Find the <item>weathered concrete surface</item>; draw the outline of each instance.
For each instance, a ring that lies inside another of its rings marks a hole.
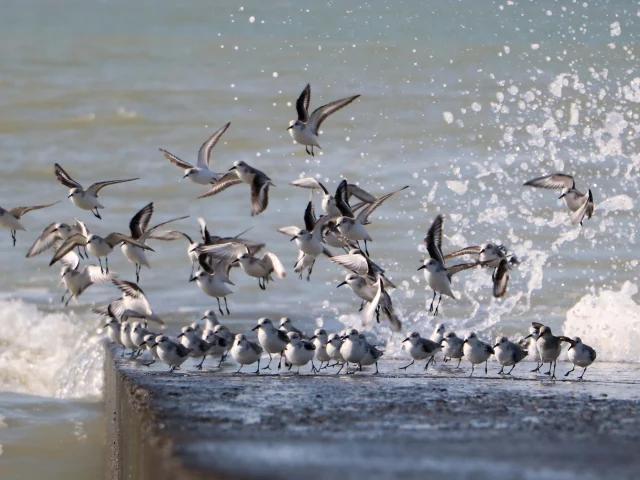
[[[282,479],[391,478],[508,479],[640,478],[640,367],[633,365],[597,365],[588,371],[585,382],[549,381],[528,372],[530,365],[517,366],[522,378],[502,378],[495,375],[496,365],[491,365],[488,378],[476,368],[477,378],[467,379],[469,369],[457,370],[439,363],[433,373],[423,375],[420,368],[398,373],[399,362],[382,362],[380,376],[372,376],[370,370],[354,375],[273,375],[231,374],[237,366],[194,372],[188,364],[180,373],[168,374],[164,365],[150,368],[107,354],[106,404],[110,418],[111,468],[107,478],[124,479],[277,478]],[[566,372],[565,364],[557,372]]]

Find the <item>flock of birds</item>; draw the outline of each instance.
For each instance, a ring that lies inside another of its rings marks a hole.
[[[110,318],[105,327],[110,340],[132,351],[130,355],[136,358],[146,350],[175,370],[189,357],[201,358],[199,369],[207,356],[219,356],[221,364],[229,353],[240,366],[258,363],[265,352],[269,355],[269,369],[273,353],[281,355],[278,366],[299,367],[311,362],[313,373],[337,364],[349,373],[349,363],[358,366],[376,365],[383,353],[354,328],[330,334],[318,328],[310,338],[291,325],[291,320],[285,317],[278,328],[268,318],[261,318],[256,327],[258,342],[250,341],[245,334],[233,334],[219,322],[216,313],[210,309],[204,314],[205,328],[196,323],[184,327],[177,339],[148,330],[148,320],[164,325],[138,284],[142,267],[149,267],[147,252],[155,251],[147,243],[151,239],[167,241],[186,239],[192,267],[189,282],[195,282],[202,292],[217,300],[219,315],[230,314],[226,297],[232,293],[230,274],[235,267],[256,280],[263,291],[269,282],[286,276],[285,268],[277,256],[267,251],[258,257],[265,244],[242,237],[246,231],[232,237],[212,236],[203,218],[199,217],[201,242],[179,230],[160,229],[168,224],[188,217],[182,216],[148,227],[155,209],[152,201],[136,213],[129,223],[130,234],[112,232],[105,236],[91,233],[84,222],[76,218],[73,224],[54,222],[47,226],[34,242],[26,256],[31,258],[50,250],[54,252],[49,265],[62,264],[61,281],[67,289],[61,300],[67,305],[94,284],[112,281],[120,290],[122,297],[93,311]],[[313,177],[291,181],[292,186],[311,190],[311,197],[303,214],[304,228],[289,226],[277,229],[295,243],[299,253],[293,270],[309,281],[317,258],[323,255],[349,272],[339,286],[348,285],[361,301],[362,322],[365,327],[382,315],[396,333],[402,329],[402,323],[395,311],[388,290],[396,287],[382,268],[371,259],[368,248],[370,217],[383,203],[408,186],[377,197],[343,178],[334,194]],[[454,298],[451,280],[456,273],[473,268],[492,268],[493,296],[500,297],[506,293],[510,269],[519,262],[505,247],[488,243],[469,247],[444,255],[442,248],[444,217],[439,214],[429,228],[424,242],[429,256],[417,270],[423,270],[426,283],[434,292],[429,311],[437,316],[443,295]],[[160,148],[170,162],[184,170],[183,178],[210,188],[197,198],[214,196],[235,185],[248,184],[250,188],[251,215],[259,215],[267,209],[272,181],[268,175],[242,161],[236,161],[228,171],[219,173],[210,170],[211,151],[231,124],[227,123],[210,137],[200,148],[195,166]],[[462,339],[439,324],[430,339],[423,338],[416,332],[410,332],[404,342],[413,361],[426,360],[425,371],[441,351],[445,360],[467,358],[473,366],[486,362],[493,353],[502,367],[511,367],[507,375],[529,352],[501,335],[493,347],[481,341],[471,332]],[[311,155],[319,145],[320,126],[326,118],[357,99],[358,95],[331,102],[309,113],[311,87],[307,85],[296,102],[297,120],[291,121],[288,129],[293,139]],[[578,338],[555,337],[547,327],[534,322],[529,337],[539,366],[549,362],[549,375],[555,379],[555,366],[563,341],[570,344],[568,356],[574,365],[586,369],[595,359],[597,353]],[[591,189],[586,194],[576,190],[573,176],[557,173],[527,181],[524,186],[561,190],[561,196],[570,212],[571,224],[577,224],[592,216],[594,205]],[[101,219],[100,192],[107,186],[139,180],[135,178],[97,182],[85,189],[56,163],[54,170],[57,181],[70,189],[68,197],[75,206]],[[10,230],[15,247],[17,231],[25,230],[20,219],[30,211],[49,207],[53,204],[7,209],[0,208],[0,226]],[[136,282],[121,280],[109,270],[108,257],[117,246],[135,267]],[[316,217],[313,200],[314,190],[322,194],[322,215]],[[470,261],[449,266],[446,262],[459,257],[475,257]],[[98,265],[80,263],[90,255],[98,258]],[[321,363],[317,369],[313,359]]]

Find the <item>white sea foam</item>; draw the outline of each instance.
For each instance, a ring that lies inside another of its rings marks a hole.
[[[94,334],[95,328],[93,322],[72,313],[44,313],[34,305],[20,300],[0,301],[0,384],[0,391],[61,398],[93,398],[101,396],[103,388],[103,369],[104,355],[100,337]]]

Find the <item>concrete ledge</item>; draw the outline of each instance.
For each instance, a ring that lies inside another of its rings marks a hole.
[[[503,378],[493,375],[467,379],[469,369],[457,370],[439,362],[434,372],[423,376],[420,368],[398,374],[398,361],[381,362],[381,375],[373,377],[370,371],[351,375],[272,375],[232,374],[233,368],[195,372],[188,360],[181,373],[167,374],[165,365],[155,365],[149,369],[107,350],[105,396],[108,419],[109,468],[107,479],[260,479],[431,478],[466,479],[530,478],[543,479],[637,478],[640,470],[640,369],[632,365],[602,364],[588,372],[587,382],[549,381],[529,373],[530,365],[517,366],[522,378]]]

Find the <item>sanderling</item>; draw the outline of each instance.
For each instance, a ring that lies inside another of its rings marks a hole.
[[[249,341],[244,334],[236,334],[233,345],[230,350],[233,359],[240,364],[240,367],[236,373],[239,373],[244,365],[248,365],[256,362],[258,363],[257,370],[253,373],[260,374],[260,360],[263,350],[261,346],[258,343]]]
[[[115,277],[115,273],[105,273],[99,266],[93,265],[84,265],[79,268],[80,258],[72,252],[70,252],[61,260],[64,266],[61,272],[61,278],[67,290],[63,296],[61,302],[65,302],[66,307],[72,298],[77,302],[80,295],[87,289],[94,284],[98,284],[112,281]],[[68,262],[68,256],[72,256],[71,263]],[[66,294],[69,294],[69,298],[65,300]]]
[[[330,366],[342,365],[340,369],[337,373],[339,373],[344,366],[345,360],[340,352],[341,347],[343,342],[340,335],[336,333],[331,333],[328,337],[327,341],[325,345],[327,353],[331,359],[335,361],[336,363]]]
[[[459,338],[453,331],[449,331],[444,333],[443,338],[440,343],[443,347],[443,353],[445,357],[444,361],[447,361],[447,357],[450,359],[457,359],[459,360],[458,364],[455,368],[459,368],[461,361],[463,357],[463,339]]]
[[[276,328],[275,327],[269,318],[260,318],[257,325],[251,331],[257,331],[258,340],[263,349],[268,353],[270,359],[269,364],[262,369],[270,369],[270,365],[272,360],[272,354],[280,354],[280,360],[278,364],[278,370],[281,366],[283,353],[289,340],[286,332]]]
[[[155,343],[151,345],[151,348],[156,347],[156,351],[161,361],[171,367],[169,371],[171,373],[175,370],[180,368],[181,365],[189,358],[190,350],[179,343],[173,341],[163,334],[156,337]]]
[[[166,221],[149,228],[148,227],[150,221],[154,210],[153,202],[150,202],[135,214],[130,221],[129,226],[132,238],[146,245],[147,239],[152,238],[153,233],[159,228],[169,223],[188,218],[188,216],[183,216]],[[135,265],[136,281],[139,284],[140,272],[143,266],[151,268],[145,252],[142,248],[124,241],[121,248],[127,260]],[[165,240],[164,236],[160,236],[158,240]]]
[[[235,161],[233,167],[213,184],[208,191],[198,197],[198,199],[213,196],[232,186],[244,183],[251,185],[251,216],[259,215],[267,208],[269,199],[268,194],[270,186],[276,186],[266,174],[242,161]]]
[[[210,346],[191,326],[182,327],[182,330],[178,338],[183,346],[191,350],[189,355],[194,358],[202,358],[201,362],[195,366],[198,370],[202,370],[202,365],[206,359]]]
[[[182,160],[164,149],[159,149],[163,154],[172,164],[181,168],[185,171],[182,179],[187,178],[196,184],[205,185],[213,183],[224,174],[214,172],[210,170],[210,163],[212,150],[218,142],[220,138],[230,126],[230,122],[212,134],[212,135],[200,148],[196,166]]]
[[[538,323],[534,322],[530,328],[529,326],[529,334],[521,340],[520,345],[522,347],[529,352],[529,355],[533,357],[536,362],[536,368],[530,372],[538,372],[542,365],[539,350],[538,352],[537,345],[538,333],[539,329],[542,325]]]
[[[106,186],[138,180],[138,178],[119,180],[115,180],[99,182],[92,184],[88,189],[84,190],[81,185],[70,177],[67,173],[57,162],[55,165],[55,173],[56,177],[61,184],[71,189],[68,196],[74,205],[83,210],[88,210],[92,212],[96,218],[101,219],[98,209],[104,209],[99,200],[99,192]]]
[[[301,145],[305,145],[307,154],[314,156],[313,147],[321,148],[318,142],[319,129],[323,121],[329,116],[352,102],[361,96],[359,95],[337,100],[317,108],[309,115],[308,111],[310,102],[311,90],[310,84],[306,85],[296,102],[297,120],[292,120],[287,129],[294,140]],[[310,145],[311,151],[308,150]]]
[[[116,317],[111,314],[109,320],[103,327],[107,330],[107,335],[110,341],[119,345],[123,345],[120,336],[120,323]]]
[[[154,312],[148,299],[141,288],[133,282],[121,280],[113,280],[112,282],[122,293],[122,297],[112,302],[105,306],[93,308],[93,312],[100,315],[107,315],[110,308],[115,316],[122,317],[132,317],[143,318],[145,322],[150,320],[164,326],[164,321]]]
[[[382,278],[385,288],[395,288],[395,285],[384,276],[385,271],[375,263],[363,252],[359,249],[351,249],[348,254],[342,255],[335,255],[329,258],[331,261],[338,264],[351,271],[361,276],[366,275],[374,279],[378,275]]]
[[[429,339],[422,338],[418,332],[413,331],[409,333],[402,343],[409,342],[409,348],[407,349],[412,359],[412,363],[398,369],[405,370],[416,362],[416,360],[421,360],[428,359],[425,365],[424,371],[427,371],[429,364],[433,361],[436,354],[442,351],[442,345]]]
[[[574,371],[576,366],[582,367],[584,369],[582,375],[578,376],[578,380],[582,380],[587,369],[595,360],[597,356],[596,351],[591,347],[583,343],[580,337],[570,338],[562,336],[560,339],[570,344],[568,351],[568,357],[574,367],[564,375],[566,377]]]
[[[356,329],[350,328],[342,338],[343,342],[340,348],[340,353],[345,361],[347,369],[346,373],[349,374],[348,367],[349,369],[349,363],[359,364],[363,357],[367,352],[367,348],[360,338],[359,333]]]
[[[503,258],[495,269],[492,275],[493,289],[493,295],[496,299],[502,297],[506,293],[509,279],[510,279],[509,272],[509,261],[505,258]]]
[[[26,255],[26,258],[32,258],[52,248],[58,249],[64,240],[65,240],[75,233],[82,233],[85,228],[83,222],[75,218],[75,224],[71,225],[63,223],[54,222],[47,226],[34,242]],[[78,253],[82,259],[83,257],[79,247],[78,246]]]
[[[360,336],[360,340],[364,343],[365,347],[365,353],[361,359],[359,363],[359,371],[362,371],[362,367],[365,366],[375,365],[376,370],[373,375],[379,375],[378,365],[378,361],[385,352],[380,350],[374,345],[372,345],[367,341],[365,336],[361,332]]]
[[[142,354],[144,348],[142,345],[145,341],[145,336],[151,334],[157,336],[158,334],[151,331],[147,329],[143,326],[141,322],[136,321],[131,324],[130,337],[133,344],[137,345],[139,351],[139,355]]]
[[[477,338],[476,334],[472,332],[466,336],[463,342],[463,351],[464,357],[468,359],[472,366],[470,377],[473,375],[475,364],[485,363],[485,374],[489,373],[487,364],[489,358],[494,352],[493,348],[488,344],[481,341]]]
[[[224,337],[219,335],[213,330],[209,329],[205,329],[202,334],[202,338],[209,346],[207,353],[208,356],[215,357],[220,357],[218,367],[220,367],[226,356],[226,354],[231,347],[232,343],[233,342],[229,343]]]
[[[313,178],[309,177],[307,178],[301,178],[291,182],[290,185],[313,190],[322,190],[323,194],[321,205],[324,212],[331,217],[337,217],[343,215],[337,206],[335,196],[331,194],[323,184]],[[347,203],[351,195],[357,198],[362,202],[351,207],[353,212],[366,205],[374,202],[378,199],[355,184],[347,184],[346,188],[347,198]],[[341,194],[341,190],[338,190],[337,195]]]
[[[444,324],[438,322],[435,326],[433,331],[429,338],[431,341],[439,344],[442,340],[444,338],[445,328]]]
[[[347,284],[357,296],[363,301],[359,310],[363,310],[365,302],[370,302],[363,314],[363,324],[367,325],[373,318],[374,313],[378,322],[379,320],[379,314],[381,310],[390,322],[391,328],[395,331],[400,331],[402,325],[394,310],[391,298],[384,288],[381,276],[374,280],[370,278],[351,273],[346,276],[344,281],[337,285],[336,289]]]
[[[9,210],[6,210],[0,206],[0,226],[10,231],[14,247],[16,244],[16,236],[18,230],[22,231],[26,230],[19,221],[23,215],[31,211],[46,208],[59,203],[58,201],[50,204],[25,207],[16,207]]]
[[[562,343],[559,338],[552,334],[550,327],[541,325],[538,332],[538,338],[536,342],[541,359],[541,364],[549,362],[549,371],[544,374],[550,375],[551,379],[555,379],[555,371],[557,359],[560,355],[562,347]],[[552,365],[553,367],[553,374],[552,371]]]
[[[302,339],[298,333],[292,331],[287,333],[288,342],[284,351],[286,359],[291,365],[289,369],[293,366],[297,366],[298,368],[295,374],[299,374],[300,366],[303,366],[311,362],[312,366],[312,371],[314,374],[317,370],[313,362],[313,359],[315,355],[315,347],[314,343]]]
[[[293,325],[292,320],[288,317],[281,317],[280,321],[279,328],[286,333],[293,332],[297,333],[301,339],[306,339],[308,338],[303,331],[297,328]]]
[[[229,330],[226,326],[219,324],[214,326],[213,331],[217,336],[225,340],[227,345],[225,353],[223,355],[220,363],[226,360],[227,354],[232,347],[234,343],[235,337],[236,335]]]
[[[511,264],[517,264],[519,262],[514,253],[508,253],[507,248],[502,245],[497,245],[490,243],[484,243],[479,246],[469,246],[451,253],[444,256],[445,261],[460,256],[473,255],[477,257],[477,263],[488,267],[497,268],[500,262],[503,258],[507,258]]]
[[[331,359],[327,351],[326,344],[328,341],[328,335],[325,329],[319,328],[314,330],[314,334],[309,340],[313,342],[315,346],[315,358],[320,362],[320,366],[318,367],[318,371],[322,369],[322,363],[327,362],[326,368],[329,363]]]
[[[201,269],[188,281],[196,283],[203,293],[217,299],[220,314],[224,315],[220,302],[221,296],[224,300],[227,314],[230,314],[228,307],[226,296],[234,292],[225,284],[233,284],[228,276],[228,271],[229,265],[224,262],[219,262],[215,269],[208,265],[206,258],[207,254],[201,254],[199,258]]]
[[[574,178],[570,175],[562,173],[557,173],[533,179],[524,183],[524,186],[529,186],[548,189],[561,189],[561,194],[559,198],[564,200],[565,204],[570,211],[570,218],[573,225],[578,224],[582,225],[583,220],[585,216],[590,219],[595,208],[591,189],[585,195],[576,189]]]
[[[323,226],[331,219],[327,216],[316,219],[313,207],[313,202],[308,202],[304,215],[305,229],[301,229],[295,226],[283,227],[278,229],[279,232],[292,237],[290,241],[295,241],[300,252],[294,270],[300,273],[300,279],[305,268],[309,268],[307,280],[309,280],[315,263],[316,257],[323,253],[330,258],[332,254],[327,248],[323,241]]]
[[[203,331],[208,329],[213,330],[215,326],[220,324],[220,323],[214,310],[205,310],[203,317],[199,321],[205,321],[205,325]]]
[[[436,294],[440,294],[438,302],[434,314],[437,315],[443,293],[444,294],[456,299],[451,289],[451,279],[454,274],[460,271],[475,267],[476,263],[469,263],[456,265],[446,268],[442,251],[443,215],[438,215],[430,227],[424,240],[430,259],[417,269],[420,270],[425,269],[424,273],[425,279],[434,292],[434,295],[430,307],[429,312],[433,311],[433,305],[435,301]]]
[[[132,350],[130,356],[132,359],[138,351],[140,347],[132,341],[131,336],[132,325],[126,320],[121,322],[120,335],[120,339],[126,351],[127,348]],[[123,353],[124,356],[124,350]]]
[[[521,361],[528,355],[527,351],[523,349],[518,345],[508,340],[508,338],[504,335],[499,335],[496,340],[496,344],[493,346],[496,358],[501,365],[501,370],[497,373],[500,374],[511,375],[511,373],[517,364]],[[511,366],[512,368],[506,373],[504,373],[504,366]]]
[[[341,211],[342,215],[335,220],[336,227],[342,236],[349,240],[357,242],[363,239],[365,247],[365,252],[369,255],[367,245],[372,239],[364,226],[370,223],[368,218],[382,203],[392,196],[401,191],[408,188],[408,185],[382,196],[373,203],[369,204],[360,210],[356,216],[346,202],[343,200],[344,194],[336,198],[336,204]],[[343,191],[346,192],[346,180],[343,180],[341,185],[345,185]]]
[[[155,343],[156,334],[148,334],[144,336],[144,341],[140,346],[145,348],[150,353],[152,357],[152,361],[147,363],[141,363],[145,366],[149,366],[155,363],[158,358],[157,345],[153,346],[156,342]]]

